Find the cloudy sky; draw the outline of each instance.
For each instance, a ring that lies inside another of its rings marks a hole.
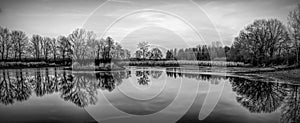
[[[0,6],[1,10],[0,15],[0,25],[14,30],[22,30],[30,36],[33,34],[39,34],[45,36],[56,37],[60,35],[68,35],[76,28],[83,28],[96,32],[99,38],[103,37],[110,36],[128,48],[133,49],[136,47],[136,43],[142,41],[148,41],[154,46],[158,46],[166,48],[183,47],[193,46],[199,44],[209,43],[213,41],[221,41],[226,45],[230,45],[233,39],[238,33],[242,29],[256,19],[269,18],[276,18],[286,23],[288,13],[299,3],[298,0],[159,0],[113,0],[109,1],[101,0],[0,0]]]

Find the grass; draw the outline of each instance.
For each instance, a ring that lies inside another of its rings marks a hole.
[[[125,66],[167,66],[165,67],[172,66],[190,65],[205,66],[211,66],[228,67],[245,67],[250,65],[246,64],[245,64],[241,62],[236,62],[218,61],[197,61],[179,60],[170,60],[166,61],[124,61],[119,63]]]
[[[259,73],[262,75],[262,76],[277,79],[275,80],[286,81],[293,83],[300,84],[300,68],[296,68],[298,69],[285,70],[270,72]]]
[[[80,65],[76,64],[76,62],[71,66],[73,69],[84,70],[107,70],[122,69],[123,66],[152,66],[171,67],[176,67],[184,65],[209,66],[228,67],[242,67],[249,66],[249,65],[239,62],[235,62],[215,61],[199,61],[179,60],[166,60],[168,61],[162,60],[156,61],[150,60],[147,60],[143,61],[115,61],[117,62],[111,61],[114,63],[110,64],[106,64],[106,65],[101,67],[93,65],[94,64],[84,65]],[[51,64],[44,62],[0,62],[0,68],[4,69],[7,68],[28,68],[47,67],[54,67],[63,66],[58,64],[52,63]],[[111,65],[109,66],[107,66],[107,65]]]
[[[71,67],[67,68],[66,69],[78,71],[106,71],[119,70],[123,70],[124,68],[120,66],[116,65],[113,63],[107,63],[102,65],[104,66],[96,66],[93,64],[82,65],[76,62],[74,63],[73,63]]]
[[[27,68],[42,67],[46,67],[57,66],[54,64],[48,64],[45,62],[0,62],[0,68],[4,68],[2,69],[7,68]]]

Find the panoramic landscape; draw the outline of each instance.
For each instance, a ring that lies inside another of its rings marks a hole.
[[[156,0],[152,1],[136,0],[67,0],[59,1],[43,0],[5,1],[0,1],[0,122],[6,123],[15,122],[143,122],[247,122],[265,122],[269,123],[280,122],[287,123],[300,121],[300,2],[296,0],[281,1],[277,0],[248,1],[240,0],[190,0],[186,1],[176,0]]]

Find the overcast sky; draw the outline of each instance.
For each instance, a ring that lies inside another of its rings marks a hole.
[[[194,46],[194,45],[208,43],[212,41],[221,41],[226,45],[230,45],[233,39],[238,33],[242,29],[256,19],[267,18],[276,18],[286,23],[288,13],[299,3],[298,0],[192,0],[159,0],[114,0],[110,1],[98,0],[0,0],[0,25],[14,30],[21,30],[25,32],[30,36],[33,34],[39,34],[45,36],[56,37],[59,35],[68,35],[76,28],[84,28],[96,32],[99,37],[111,36],[117,41],[121,42],[125,47],[132,49],[136,47],[135,43],[142,41],[147,41],[154,45],[168,48]]]

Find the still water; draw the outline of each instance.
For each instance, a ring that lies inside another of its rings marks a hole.
[[[300,122],[300,87],[297,85],[258,81],[252,81],[242,78],[221,76],[206,74],[200,74],[196,72],[189,72],[176,68],[129,67],[125,70],[120,71],[102,72],[77,72],[64,70],[58,68],[20,69],[12,69],[0,70],[0,121],[3,122],[107,122],[130,122],[134,121],[143,122],[231,122],[268,122],[272,123],[279,122]]]

